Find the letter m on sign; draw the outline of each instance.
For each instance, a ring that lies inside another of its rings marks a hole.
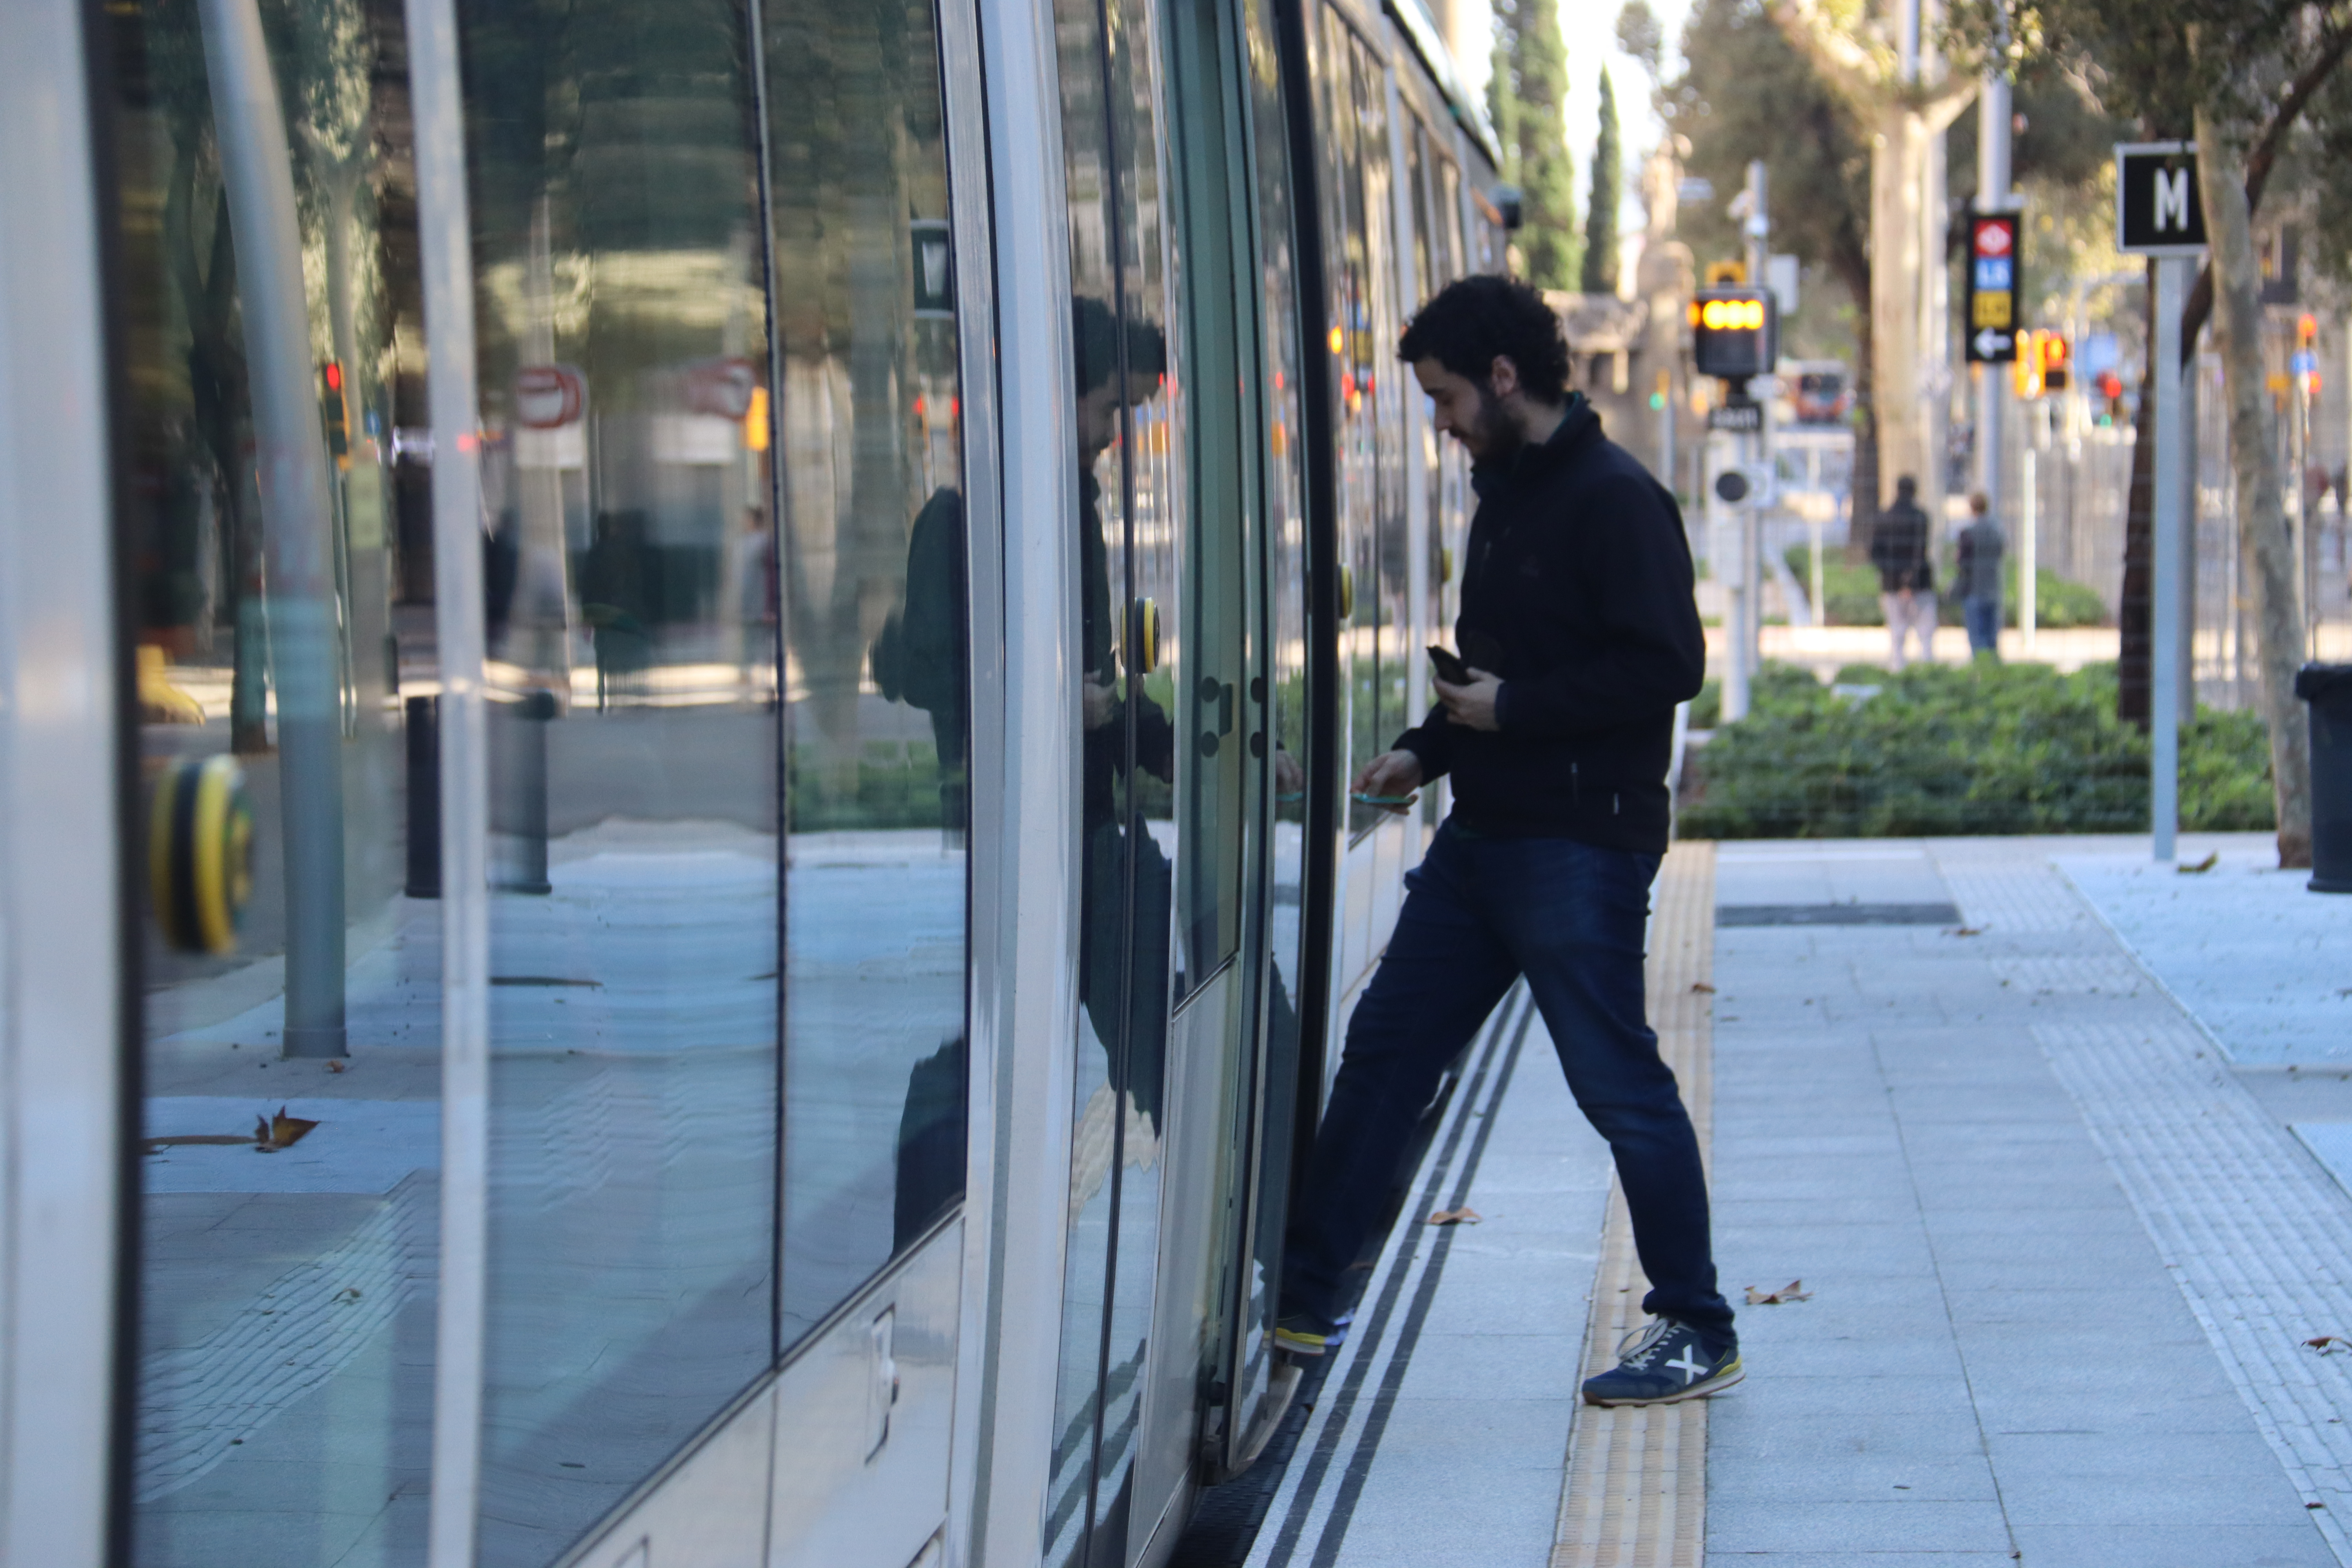
[[[2158,168],[2154,174],[2154,227],[2160,232],[2169,229],[2185,234],[2189,226],[2189,170],[2181,167],[2168,171]]]

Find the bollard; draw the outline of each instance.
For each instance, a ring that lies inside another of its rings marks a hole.
[[[2309,704],[2313,874],[2306,887],[2317,892],[2352,893],[2352,665],[2326,665],[2307,664],[2296,673],[2294,694]]]
[[[516,748],[513,775],[516,808],[512,827],[518,844],[514,877],[506,890],[543,896],[552,891],[548,878],[548,727],[557,715],[557,703],[551,691],[533,690],[520,701],[514,735]]]
[[[440,796],[437,698],[412,696],[404,700],[407,816],[405,896],[414,899],[438,899],[441,895]]]

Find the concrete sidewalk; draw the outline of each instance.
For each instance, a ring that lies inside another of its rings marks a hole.
[[[2195,937],[2229,931],[2232,886],[2142,871],[2146,841],[2060,839],[1727,845],[1718,858],[1715,1055],[1717,1251],[1729,1288],[1803,1282],[1811,1300],[1743,1311],[1748,1382],[1710,1413],[1707,1560],[1710,1564],[2006,1563],[2180,1568],[2337,1563],[2343,1552],[2345,1379],[2301,1341],[2352,1323],[2329,1299],[2352,1244],[2352,1203],[2244,1085],[2207,1031],[2173,996],[2231,989]],[[1729,923],[1737,908],[1843,905],[1851,924]],[[2319,953],[2290,944],[2269,951],[2262,982],[2305,991]],[[1953,903],[1961,923],[1858,923]],[[2184,860],[2218,847],[2243,870],[2252,845],[2191,842]],[[2205,915],[2159,908],[2200,894],[2215,901]],[[2112,928],[2150,931],[2136,956]],[[2333,905],[2285,912],[2334,920]]]
[[[1650,1006],[1712,1142],[1718,1262],[1734,1301],[1801,1282],[1801,1300],[1740,1308],[1748,1381],[1706,1405],[1601,1414],[1575,1400],[1639,1292],[1605,1152],[1567,1096],[1540,1021],[1516,992],[1474,1050],[1422,1173],[1255,1535],[1252,1568],[2328,1568],[2352,1558],[2352,1355],[2305,1343],[2352,1331],[2352,900],[2313,896],[2267,865],[2267,842],[2247,836],[2186,839],[2182,860],[2219,856],[2200,877],[2148,868],[2146,840],[2083,838],[1751,843],[1677,847],[1655,893]],[[1428,1213],[1468,1204],[1482,1225],[1433,1228]]]

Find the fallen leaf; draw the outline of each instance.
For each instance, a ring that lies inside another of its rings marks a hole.
[[[2218,863],[2219,858],[2218,851],[2213,851],[2200,861],[2179,865],[2176,871],[2179,874],[2200,874],[2208,872],[2214,868]]]
[[[1437,1211],[1432,1214],[1428,1221],[1431,1226],[1446,1226],[1461,1224],[1476,1224],[1481,1222],[1482,1216],[1474,1209],[1465,1206],[1457,1209]]]
[[[2307,1348],[2313,1349],[2322,1355],[2326,1355],[2352,1350],[2352,1342],[2336,1335],[2320,1335],[2303,1342]]]
[[[1962,926],[1948,929],[1946,934],[1960,937],[1974,937],[1981,934],[1986,928],[1967,926]]]
[[[343,1073],[346,1069],[344,1063],[339,1060],[330,1060],[327,1064],[327,1070],[331,1073],[339,1074]]]
[[[1803,1291],[1801,1279],[1796,1279],[1777,1289],[1768,1292],[1752,1286],[1746,1288],[1746,1304],[1750,1306],[1782,1304],[1810,1300],[1811,1292]]]
[[[1694,983],[1690,988],[1692,993],[1712,994],[1717,993],[1717,987],[1710,984],[1702,981]]]
[[[283,1105],[274,1118],[257,1118],[257,1144],[260,1152],[279,1152],[293,1145],[319,1124],[316,1121],[292,1117]]]

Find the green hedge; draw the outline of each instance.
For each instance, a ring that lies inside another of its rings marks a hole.
[[[1690,791],[1680,815],[1679,833],[1692,838],[1801,837],[2146,831],[2149,743],[2144,734],[2114,718],[2115,678],[2112,665],[2062,676],[2044,666],[1987,663],[1961,668],[1917,667],[1898,675],[1864,669],[1876,693],[1839,695],[1801,669],[1768,666],[1756,683],[1749,718],[1720,729],[1685,766]],[[2184,830],[2266,829],[2273,825],[2266,732],[2257,714],[2202,710],[2181,732],[2181,813]]]
[[[1828,602],[1828,626],[1884,626],[1876,569],[1850,560],[1841,549],[1823,551],[1823,590]],[[2042,628],[2060,629],[2108,625],[2105,605],[2095,588],[2061,577],[2047,567],[2037,567],[2037,625]],[[2004,626],[2018,626],[2018,563],[2014,554],[2005,557]],[[1811,594],[1810,545],[1790,546],[1784,558],[1804,593]],[[1938,624],[1952,626],[1963,624],[1959,597],[1948,593],[1939,595]],[[1942,580],[1948,582],[1952,572],[1948,562],[1942,571]]]

